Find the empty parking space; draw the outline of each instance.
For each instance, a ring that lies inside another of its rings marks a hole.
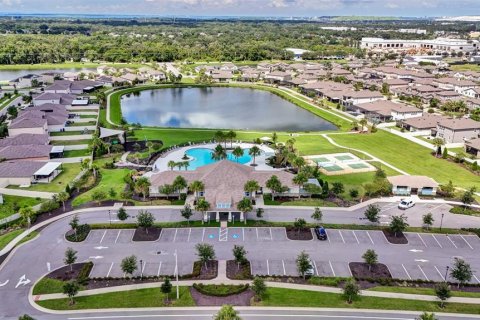
[[[345,243],[345,240],[340,232],[340,230],[335,230],[331,229],[326,231],[327,232],[327,236],[329,240],[330,243]]]
[[[401,264],[389,264],[388,266],[389,272],[390,270],[391,276],[395,279],[404,279],[408,280],[410,279],[409,276],[404,268]]]
[[[298,272],[297,268],[296,261],[292,260],[283,260],[283,263],[285,267],[285,271],[287,276],[298,276]]]
[[[85,241],[85,243],[97,244],[101,243],[101,242],[106,234],[107,230],[91,230]]]
[[[347,244],[359,244],[357,237],[354,231],[352,230],[340,230],[341,234],[342,234],[343,238]]]
[[[277,276],[281,276],[285,275],[286,271],[284,267],[284,262],[281,260],[268,260],[269,270],[269,274],[273,276],[273,275]]]
[[[199,243],[203,241],[204,232],[204,228],[192,228],[190,233],[189,242],[195,243]]]
[[[355,235],[356,235],[356,239],[358,239],[358,242],[363,245],[373,245],[375,244],[368,231],[361,231],[358,230],[354,231]]]
[[[436,234],[435,237],[435,238],[441,246],[442,248],[447,249],[455,248],[456,244],[450,240],[449,236],[440,234]]]
[[[420,247],[425,247],[427,246],[420,234],[416,233],[410,233],[406,232],[405,235],[408,240],[408,244],[411,246]]]
[[[104,235],[102,240],[101,238],[101,244],[114,244],[118,234],[118,230],[107,230],[105,234],[105,237]]]
[[[173,242],[175,237],[176,229],[169,229],[165,228],[161,230],[161,232],[159,240],[161,242]]]
[[[146,276],[157,276],[160,264],[160,262],[158,262],[150,261],[143,264],[143,275]]]
[[[286,230],[285,228],[281,228],[277,227],[275,228],[271,228],[272,236],[272,240],[275,241],[287,241]]]
[[[331,261],[331,264],[335,274],[335,276],[340,277],[351,277],[352,275],[349,266],[347,262],[341,262]]]
[[[383,232],[381,231],[368,231],[368,233],[375,245],[384,245],[389,244]]]
[[[479,237],[475,235],[463,235],[463,238],[476,250],[480,250],[480,237]]]
[[[244,241],[248,242],[257,241],[257,229],[255,228],[243,228]]]
[[[335,274],[329,261],[322,261],[316,260],[315,262],[316,268],[317,273],[318,271],[318,276],[325,277],[332,277],[337,275]]]
[[[263,228],[256,228],[257,230],[257,240],[260,241],[272,241],[273,237],[271,228],[265,228],[261,227]]]
[[[443,281],[444,281],[445,272],[445,268],[440,268],[434,265],[426,264],[427,265],[422,265],[421,267],[423,271],[429,280],[438,282]]]
[[[177,230],[175,240],[173,241],[178,242],[189,242],[189,240],[191,232],[191,228],[178,228],[180,229],[175,229]]]
[[[90,273],[90,276],[88,277],[92,278],[107,277],[108,274],[111,273],[112,265],[112,263],[104,263],[98,262],[100,263],[94,262],[94,265]]]
[[[129,243],[132,241],[133,237],[135,231],[127,229],[128,230],[123,229],[122,230],[118,230],[116,234],[115,243],[121,244],[125,243]]]
[[[267,260],[252,260],[251,263],[251,271],[253,275],[268,275],[269,273],[268,274]]]
[[[432,234],[421,234],[421,236],[425,243],[428,248],[443,248],[442,244],[438,241],[438,235]]]
[[[468,242],[466,238],[465,238],[461,235],[450,235],[449,237],[455,245],[457,248],[468,249],[472,249],[473,251],[473,246]]]
[[[420,279],[421,280],[429,280],[427,276],[423,270],[423,267],[419,265],[413,264],[404,264],[405,269],[406,271],[409,275],[412,280]]]

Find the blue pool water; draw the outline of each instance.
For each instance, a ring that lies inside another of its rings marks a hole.
[[[207,148],[194,148],[186,151],[186,155],[193,158],[190,162],[190,167],[189,165],[188,170],[194,170],[200,167],[217,162],[216,160],[213,160],[211,156],[214,150]],[[248,154],[250,149],[243,149],[245,154],[237,159],[233,156],[231,151],[227,151],[227,159],[233,162],[237,162],[241,164],[245,164],[251,161],[252,157]]]

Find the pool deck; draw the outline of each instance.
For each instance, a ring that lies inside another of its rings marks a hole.
[[[206,143],[204,144],[199,144],[183,147],[176,149],[172,150],[161,157],[154,163],[152,172],[147,173],[147,175],[152,175],[150,174],[172,170],[167,165],[169,161],[179,162],[183,160],[182,159],[186,151],[190,149],[199,148],[208,148],[213,150],[217,145],[217,143]],[[262,151],[261,155],[256,157],[256,162],[255,170],[274,171],[279,171],[277,170],[266,164],[266,158],[267,158],[274,154],[274,150],[266,145],[257,145]],[[252,147],[255,145],[251,143],[233,143],[233,148],[239,146],[243,149],[247,149]],[[244,164],[249,166],[253,161]],[[174,168],[174,171],[179,171],[179,168]],[[230,143],[227,143],[227,147],[230,147]]]

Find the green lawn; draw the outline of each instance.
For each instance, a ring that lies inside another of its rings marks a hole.
[[[50,136],[66,136],[77,135],[81,135],[85,133],[82,131],[64,131],[62,132],[50,132]],[[90,131],[87,133],[91,134],[92,132]]]
[[[331,138],[340,145],[356,148],[366,151],[410,174],[417,175],[426,175],[434,179],[441,184],[453,180],[454,184],[458,186],[468,188],[474,186],[480,187],[480,179],[472,173],[455,164],[442,159],[438,159],[430,155],[430,150],[415,143],[379,129],[377,133],[364,135],[358,134],[330,135]]]
[[[385,286],[380,286],[369,289],[369,291],[390,292],[398,293],[413,294],[427,295],[431,295],[436,296],[434,288],[423,288],[407,287]],[[480,298],[480,292],[465,292],[452,290],[451,293],[453,297],[461,297]]]
[[[434,302],[414,300],[396,299],[369,297],[361,297],[356,301],[351,304],[346,303],[341,294],[326,293],[298,290],[275,288],[268,288],[266,298],[258,304],[262,306],[306,307],[325,308],[377,309],[388,310],[398,310],[440,312],[480,314],[480,309],[478,305],[470,304],[448,303],[444,309],[440,308],[438,302]]]
[[[81,150],[68,150],[63,152],[64,158],[77,157],[89,156],[91,155],[91,151],[88,149],[83,149]]]
[[[128,169],[100,169],[101,175],[101,181],[97,186],[90,190],[82,194],[75,198],[73,202],[73,206],[78,206],[84,203],[92,201],[91,196],[96,190],[100,190],[106,193],[107,197],[105,200],[113,198],[109,196],[109,191],[112,187],[116,193],[115,199],[121,199],[121,194],[124,190],[125,183],[123,179],[124,177],[129,171]]]
[[[79,164],[73,163],[62,164],[62,171],[52,182],[48,183],[42,183],[33,185],[27,188],[20,188],[16,186],[11,186],[7,187],[17,189],[34,191],[55,192],[60,192],[64,191],[67,184],[68,183],[72,182],[75,177],[80,173],[81,169]]]
[[[480,65],[476,64],[465,64],[463,65],[450,65],[450,67],[449,68],[454,71],[475,71],[480,72]]]
[[[159,307],[163,307],[167,306],[164,302],[165,296],[161,293],[159,288],[151,288],[120,292],[116,292],[75,298],[75,304],[70,306],[67,299],[60,299],[40,301],[36,302],[41,306],[49,309],[60,310],[98,309],[121,308],[136,308]],[[177,307],[184,307],[195,306],[188,287],[180,287],[180,300],[175,300],[175,287],[170,295],[170,306]]]
[[[16,95],[12,95],[12,97],[8,99],[3,100],[0,104],[0,110],[4,109],[6,107],[20,95],[18,94]]]
[[[0,205],[0,219],[5,218],[15,213],[14,207],[22,208],[23,207],[29,207],[34,206],[41,203],[43,199],[37,198],[23,197],[19,196],[3,195],[4,203]]]
[[[281,203],[281,206],[305,206],[324,207],[334,207],[338,206],[334,203],[320,199],[300,199],[302,200],[297,200],[285,202]]]
[[[34,286],[33,291],[33,295],[45,294],[62,293],[63,291],[63,286],[65,282],[60,280],[44,277]]]
[[[25,229],[19,229],[7,233],[0,236],[0,250],[4,248],[6,246],[15,238],[22,233]]]
[[[75,145],[86,144],[88,145],[91,141],[91,139],[87,139],[83,140],[54,140],[50,141],[50,144],[53,145],[64,145],[62,146]]]
[[[92,126],[96,125],[96,121],[90,121],[88,122],[75,122],[68,125],[70,127],[79,127],[88,126]]]

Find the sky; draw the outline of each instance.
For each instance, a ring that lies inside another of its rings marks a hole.
[[[0,0],[0,12],[5,13],[64,13],[73,14],[160,15],[215,16],[320,16],[336,15],[379,16],[409,16],[413,17],[436,16],[454,16],[480,14],[480,0],[66,0]]]

